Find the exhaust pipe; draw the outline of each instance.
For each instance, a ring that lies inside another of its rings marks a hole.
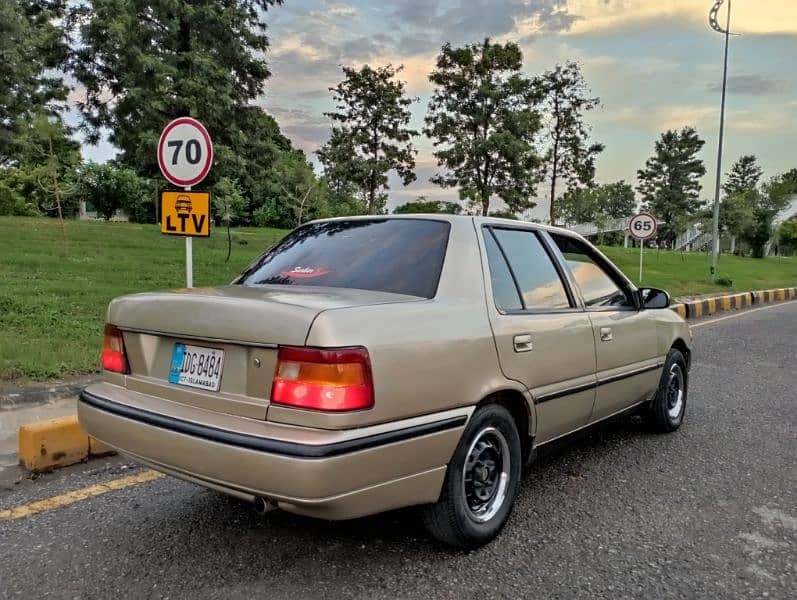
[[[277,504],[264,498],[260,497],[255,497],[253,505],[256,513],[261,516],[266,514],[278,508]]]

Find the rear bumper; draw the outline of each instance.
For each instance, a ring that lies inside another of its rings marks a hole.
[[[465,408],[356,430],[334,431],[303,428],[214,413],[127,390],[120,386],[103,383],[86,388],[77,404],[80,423],[93,436],[137,461],[175,476],[244,498],[263,497],[291,512],[329,519],[347,519],[399,507],[437,501],[447,466],[472,409]]]

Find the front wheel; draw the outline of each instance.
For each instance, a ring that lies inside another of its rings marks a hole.
[[[656,395],[649,405],[644,418],[654,431],[664,433],[673,432],[679,428],[683,420],[685,414],[688,391],[688,384],[686,362],[681,352],[673,348],[669,351]]]
[[[521,447],[519,434],[512,416],[503,406],[491,404],[476,410],[470,421],[448,467],[439,502],[424,508],[424,524],[433,537],[452,546],[462,548],[476,548],[490,541],[498,534],[508,518],[517,492],[521,471]]]

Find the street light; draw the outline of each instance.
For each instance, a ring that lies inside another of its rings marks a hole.
[[[725,0],[716,0],[709,14],[709,23],[712,29],[725,35],[725,39],[720,121],[715,193],[713,212],[712,261],[710,271],[712,283],[715,280],[720,246],[719,233],[719,220],[722,158],[724,130],[726,93],[728,62],[728,51],[730,31],[731,0],[728,1],[726,24],[724,30],[717,19],[720,8]]]

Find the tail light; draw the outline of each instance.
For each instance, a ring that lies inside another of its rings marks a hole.
[[[129,372],[127,359],[124,346],[124,342],[122,332],[115,326],[111,324],[106,324],[104,330],[104,340],[101,360],[103,369],[110,371],[121,373],[127,373]]]
[[[271,394],[271,403],[300,408],[328,411],[350,411],[371,408],[374,403],[373,385],[369,355],[365,348],[356,347],[333,349],[286,347],[280,347]]]

